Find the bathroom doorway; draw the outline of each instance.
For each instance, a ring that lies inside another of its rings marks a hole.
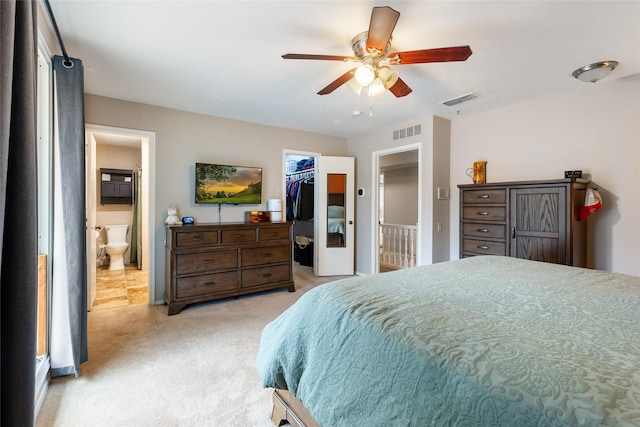
[[[86,141],[87,218],[88,310],[116,308],[134,304],[153,304],[155,300],[155,289],[149,284],[154,282],[154,245],[151,220],[154,216],[155,148],[155,134],[151,132],[86,124]],[[139,196],[137,204],[102,204],[100,199],[102,174],[101,169],[131,170],[131,176],[123,179],[134,184],[139,174]],[[125,270],[109,270],[109,258],[104,247],[108,242],[105,225],[128,225],[126,242],[128,246],[124,256]],[[141,248],[139,260],[136,255],[132,264],[130,253],[132,246],[133,218],[135,209],[139,214],[139,232],[135,233],[133,246]]]

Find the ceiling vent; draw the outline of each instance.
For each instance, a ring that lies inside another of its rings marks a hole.
[[[453,106],[476,98],[480,96],[479,95],[474,93],[467,93],[467,94],[454,98],[442,102],[440,103],[449,106]]]
[[[421,124],[416,124],[416,125],[401,129],[393,131],[393,141],[412,137],[421,135],[422,131],[422,127]]]

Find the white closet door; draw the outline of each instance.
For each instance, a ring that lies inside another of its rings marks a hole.
[[[340,157],[320,156],[315,159],[315,167],[316,171],[314,188],[315,194],[314,220],[315,224],[314,247],[314,274],[318,276],[347,275],[353,275],[355,270],[354,259],[355,250],[354,183],[354,158],[348,157]]]

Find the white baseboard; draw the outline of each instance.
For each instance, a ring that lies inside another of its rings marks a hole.
[[[48,389],[49,381],[50,360],[48,355],[41,359],[36,361],[35,395],[34,404],[35,402],[35,411],[34,418],[37,419],[38,414],[41,408],[46,394]]]

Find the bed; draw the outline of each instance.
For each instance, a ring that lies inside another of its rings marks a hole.
[[[640,426],[640,277],[605,272],[497,256],[483,256],[369,276],[358,276],[325,284],[312,289],[264,329],[256,362],[264,387],[274,388],[274,424],[285,420],[294,425],[351,426],[502,425],[529,426],[605,425]]]

